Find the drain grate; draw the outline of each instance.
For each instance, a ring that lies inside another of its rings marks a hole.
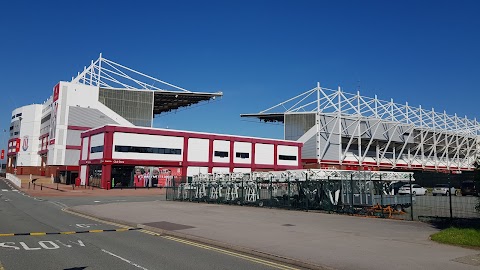
[[[156,222],[148,223],[143,224],[145,225],[153,227],[160,229],[173,231],[176,230],[181,230],[194,228],[196,227],[180,224],[163,221],[160,222]]]

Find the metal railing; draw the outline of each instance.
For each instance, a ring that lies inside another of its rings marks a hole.
[[[188,179],[174,179],[172,185],[166,188],[166,200],[227,204],[280,208],[308,211],[320,211],[324,212],[410,220],[417,220],[425,218],[436,218],[465,219],[480,218],[480,213],[476,211],[475,207],[478,203],[478,197],[462,196],[460,189],[454,189],[445,196],[435,195],[430,188],[418,188],[413,177],[413,173],[400,173],[384,172],[316,170],[297,170],[283,172],[212,174],[200,174]]]

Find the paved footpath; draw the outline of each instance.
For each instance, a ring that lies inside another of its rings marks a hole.
[[[237,247],[272,254],[326,267],[338,269],[480,269],[480,250],[469,249],[439,244],[428,239],[430,235],[438,231],[425,223],[356,217],[339,215],[263,208],[164,201],[151,201],[76,206],[73,210],[104,218],[136,224],[144,224],[161,229],[169,230],[176,234],[194,238],[204,238]]]
[[[21,191],[26,193],[34,197],[118,197],[127,196],[131,197],[148,196],[158,196],[165,197],[165,189],[161,188],[141,188],[133,189],[135,188],[119,189],[119,188],[107,190],[85,186],[75,187],[71,185],[57,184],[45,184],[32,186],[33,184],[28,185],[28,183],[22,183]]]

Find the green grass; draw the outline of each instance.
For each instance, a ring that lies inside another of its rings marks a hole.
[[[445,229],[439,232],[432,235],[431,238],[434,241],[447,244],[459,245],[463,246],[478,247],[480,248],[480,228],[474,229],[476,228],[460,228],[450,227],[452,228]]]

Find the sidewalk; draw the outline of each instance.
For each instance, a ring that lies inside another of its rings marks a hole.
[[[104,197],[115,196],[157,196],[165,194],[165,189],[155,188],[139,188],[135,189],[131,188],[127,189],[113,189],[107,190],[98,188],[94,188],[86,186],[73,187],[72,185],[56,184],[37,184],[34,186],[31,182],[30,189],[28,183],[26,184],[22,184],[22,191],[32,196],[39,197],[59,197],[92,196],[99,197],[106,196]]]
[[[177,234],[208,239],[244,249],[281,256],[312,264],[339,269],[478,269],[479,250],[468,249],[439,244],[429,240],[429,235],[438,231],[425,223],[355,217],[339,215],[263,208],[164,201],[160,202],[140,202],[108,204],[91,206],[76,206],[73,210],[104,218],[138,224],[143,224],[160,229],[172,230]],[[467,263],[456,262],[462,260]]]

